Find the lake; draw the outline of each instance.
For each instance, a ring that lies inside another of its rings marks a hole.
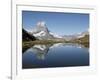
[[[45,68],[60,67],[73,67],[77,66],[75,67],[80,66],[89,66],[89,48],[85,47],[85,46],[80,44],[64,43],[58,43],[54,44],[40,45],[35,45],[24,51],[22,55],[22,68],[25,69],[40,68]]]

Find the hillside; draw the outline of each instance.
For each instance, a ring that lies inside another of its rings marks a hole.
[[[83,44],[85,47],[89,47],[89,35],[85,35],[84,37],[73,40],[72,42]]]
[[[27,30],[22,29],[22,40],[25,41],[32,41],[37,39],[26,31]]]
[[[83,43],[89,43],[89,35],[85,35],[84,37],[78,39]]]

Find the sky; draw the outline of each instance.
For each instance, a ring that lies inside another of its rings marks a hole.
[[[37,26],[35,25],[40,21],[44,21],[46,23],[47,27],[49,30],[50,31],[59,35],[70,35],[80,33],[88,30],[89,26],[89,14],[81,13],[66,13],[62,12],[64,13],[58,12],[47,12],[31,11],[22,11],[22,24],[23,28],[29,31],[32,31],[33,28]]]

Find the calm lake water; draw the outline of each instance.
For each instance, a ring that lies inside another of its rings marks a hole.
[[[82,45],[77,44],[65,43],[59,43],[55,44],[51,45],[52,44],[46,45],[35,45],[23,52],[22,57],[22,68],[25,69],[37,68],[41,68],[56,67],[67,67],[82,66],[89,66],[89,49],[85,47]]]

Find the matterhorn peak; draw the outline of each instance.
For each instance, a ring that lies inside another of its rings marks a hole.
[[[48,40],[53,39],[57,38],[55,39],[62,38],[61,36],[60,36],[50,32],[47,27],[46,24],[46,22],[44,21],[38,21],[32,32],[33,36],[34,36],[39,39],[41,40],[45,40],[49,39]]]
[[[37,24],[37,26],[42,27],[46,26],[46,25],[45,21],[39,21]]]

